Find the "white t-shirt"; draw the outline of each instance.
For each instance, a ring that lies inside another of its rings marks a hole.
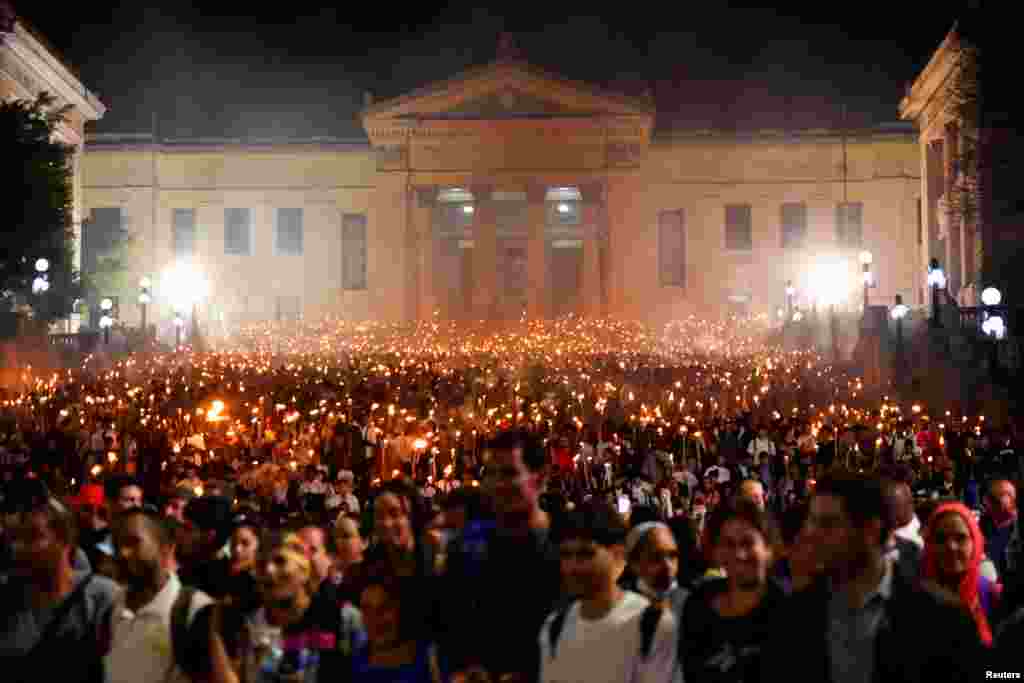
[[[171,612],[182,585],[176,574],[171,574],[166,584],[149,603],[134,613],[123,607],[115,612],[113,622],[113,635],[110,653],[104,658],[109,683],[136,683],[140,681],[151,683],[185,683],[191,679],[175,664],[170,630]],[[188,622],[190,627],[199,610],[212,603],[212,599],[203,592],[195,592],[189,609]]]
[[[555,615],[549,615],[539,635],[541,651],[540,683],[592,683],[597,680],[606,683],[682,683],[681,671],[677,665],[677,628],[675,620],[668,610],[664,612],[656,630],[650,653],[646,659],[642,657],[641,617],[649,601],[637,593],[627,591],[621,601],[603,618],[591,621],[580,618],[580,602],[573,603],[568,612],[553,654],[550,645],[549,630]]]

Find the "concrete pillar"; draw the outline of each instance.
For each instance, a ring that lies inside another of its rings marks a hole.
[[[431,186],[415,188],[415,202],[413,208],[414,252],[412,261],[416,275],[414,305],[412,310],[419,321],[430,321],[438,307],[438,301],[435,283],[435,277],[439,255],[439,242],[436,238],[433,223],[434,208],[437,197],[437,188]]]
[[[527,188],[528,203],[527,212],[527,314],[529,319],[545,319],[549,314],[548,259],[546,233],[546,187],[542,185],[532,185]]]
[[[474,199],[473,238],[473,314],[476,319],[490,320],[495,317],[496,290],[497,282],[497,239],[496,220],[492,195],[494,189],[490,186],[473,186],[472,191]]]
[[[603,315],[604,307],[602,299],[602,289],[600,261],[600,240],[603,217],[604,199],[603,186],[596,184],[580,187],[583,203],[582,227],[583,231],[583,257],[580,298],[582,315],[595,317]]]
[[[948,206],[946,219],[947,229],[945,239],[945,256],[943,266],[947,272],[949,292],[955,297],[964,282],[962,269],[961,236],[962,210],[952,207],[955,183],[955,170],[958,154],[958,132],[955,125],[951,124],[945,127],[943,148],[944,156],[944,191]]]
[[[948,269],[945,256],[944,245],[939,235],[940,228],[938,210],[938,201],[943,191],[943,157],[942,152],[943,140],[926,140],[922,184],[923,182],[924,214],[926,233],[925,238],[924,261],[921,265],[917,281],[922,288],[925,302],[930,307],[931,293],[926,284],[927,268],[931,258],[939,259],[943,268]]]

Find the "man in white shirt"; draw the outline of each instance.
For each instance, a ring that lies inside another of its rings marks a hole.
[[[169,530],[158,515],[136,509],[121,514],[114,526],[114,541],[118,574],[125,587],[124,605],[113,614],[111,649],[105,660],[109,683],[134,683],[141,681],[156,683],[175,683],[200,680],[207,681],[219,680],[210,670],[211,611],[212,599],[202,592],[183,588],[176,574],[169,569],[174,555],[174,544]]]
[[[627,529],[620,515],[605,501],[594,497],[569,514],[560,535],[561,572],[569,593],[580,597],[568,607],[557,610],[547,618],[539,636],[541,652],[540,683],[590,683],[595,680],[611,683],[682,682],[682,677],[676,661],[677,623],[670,611],[649,610],[650,602],[640,594],[624,590],[617,583],[626,565],[625,544]]]
[[[752,440],[748,446],[747,452],[753,459],[754,467],[760,466],[762,453],[767,453],[770,458],[775,456],[776,452],[775,445],[766,428],[762,426],[757,437]]]
[[[729,470],[725,465],[723,456],[719,456],[719,465],[713,465],[706,470],[704,474],[704,478],[711,478],[721,484],[727,483],[731,478],[731,474]]]
[[[334,499],[328,501],[327,508],[333,510],[340,508],[346,513],[358,516],[361,510],[359,501],[353,492],[354,480],[354,473],[349,470],[342,470],[338,472]]]

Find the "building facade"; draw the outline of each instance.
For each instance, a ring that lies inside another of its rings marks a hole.
[[[944,39],[909,89],[899,108],[901,117],[914,123],[918,131],[922,208],[922,224],[925,235],[920,252],[919,272],[926,272],[930,259],[937,259],[946,273],[949,291],[965,305],[976,305],[979,291],[981,234],[978,225],[960,199],[966,168],[964,164],[966,150],[976,146],[978,131],[961,117],[962,82],[971,75],[965,74],[964,51],[970,47],[964,44],[955,26]],[[918,286],[918,302],[924,297],[926,285],[922,280]]]
[[[859,253],[871,251],[874,303],[916,299],[921,259],[921,166],[913,127],[849,131],[763,132],[741,136],[705,131],[659,131],[651,101],[610,93],[539,70],[519,59],[502,59],[392,100],[371,104],[362,112],[366,140],[284,142],[155,140],[148,136],[93,136],[84,161],[85,210],[93,221],[119,221],[134,237],[136,278],[152,278],[156,321],[187,305],[172,274],[183,264],[208,282],[201,313],[212,323],[327,315],[353,320],[486,319],[549,318],[568,314],[605,315],[659,322],[694,313],[751,310],[773,314],[786,303],[786,284],[792,281],[799,304],[834,303],[853,308],[864,302]],[[134,305],[120,311],[126,323],[138,318]]]
[[[67,105],[72,107],[57,129],[57,139],[75,149],[72,159],[72,173],[73,191],[72,218],[76,241],[74,264],[77,270],[81,265],[80,245],[83,195],[82,180],[82,159],[86,135],[84,126],[103,117],[106,109],[96,96],[88,91],[72,68],[59,58],[41,35],[17,16],[9,4],[0,0],[0,101],[23,100],[35,100],[42,91],[55,97],[54,107],[58,109]]]

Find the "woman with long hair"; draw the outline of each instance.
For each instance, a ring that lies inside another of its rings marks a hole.
[[[990,621],[997,607],[1001,586],[982,575],[980,570],[984,555],[984,538],[974,514],[960,502],[946,502],[937,506],[930,516],[924,536],[925,546],[922,564],[922,579],[934,582],[951,593],[957,595],[976,623],[981,640],[987,646],[991,646],[993,639]]]

